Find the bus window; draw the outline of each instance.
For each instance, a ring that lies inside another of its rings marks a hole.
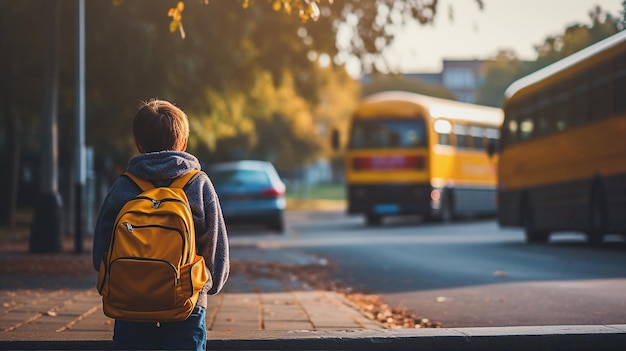
[[[505,119],[502,125],[502,134],[503,132],[501,143],[510,145],[515,144],[518,140],[518,134],[517,136],[518,126],[517,118],[518,116],[518,104],[512,104],[505,110]]]
[[[408,129],[402,136],[403,140],[402,141],[402,145],[413,146],[419,146],[421,137],[416,129]]]
[[[434,129],[438,136],[438,144],[441,145],[451,145],[450,134],[450,133],[452,129],[450,122],[445,120],[437,120],[434,124]]]
[[[350,143],[350,147],[355,149],[359,149],[363,147],[364,147],[364,132],[363,128],[353,128]]]
[[[537,131],[537,135],[544,135],[550,132],[550,122],[547,117],[548,116],[543,115],[539,118]]]
[[[530,139],[533,135],[534,129],[534,123],[532,119],[531,120],[533,111],[530,99],[526,99],[523,106],[520,110],[520,113],[518,121],[519,125],[519,136],[522,141]]]
[[[583,124],[587,121],[589,113],[589,88],[588,84],[589,78],[589,74],[586,72],[581,73],[575,78],[574,83],[576,86],[574,93],[572,122],[571,125],[579,125]],[[569,125],[566,125],[565,128],[569,127]]]
[[[423,119],[391,119],[367,119],[365,120],[355,120],[352,127],[350,142],[349,148],[354,149],[391,148],[409,148],[426,146],[426,136],[425,123]]]
[[[488,151],[492,155],[498,153],[499,153],[500,141],[500,133],[499,129],[495,128],[485,128],[485,134],[487,142]]]
[[[387,129],[374,129],[371,134],[372,146],[385,147],[397,147],[399,139],[396,132],[385,130]]]
[[[625,54],[618,57],[614,60],[615,64],[615,70],[614,74],[615,76],[614,87],[613,100],[614,112],[618,113],[621,112],[626,112],[626,99],[622,98],[622,97],[626,96],[626,54]]]
[[[521,121],[520,126],[520,131],[521,139],[523,140],[527,140],[531,138],[533,134],[534,128],[534,123],[532,119],[526,119]]]
[[[550,97],[548,96],[553,92],[549,91],[541,97],[537,102],[535,110],[535,114],[537,122],[535,133],[536,136],[544,135],[552,131],[552,114]]]
[[[505,142],[512,144],[516,142],[517,142],[518,128],[518,122],[513,119],[508,122],[507,128],[508,140]],[[513,112],[512,115],[514,116]]]
[[[470,133],[472,141],[472,145],[473,149],[480,150],[485,150],[484,132],[482,127],[475,126],[471,126],[470,129]]]
[[[590,73],[592,81],[590,92],[590,116],[591,120],[596,120],[605,118],[609,112],[610,82],[611,66],[604,64],[592,69]]]
[[[469,140],[467,126],[462,124],[455,124],[454,127],[454,131],[456,139],[456,146],[459,148],[468,148],[469,146]]]
[[[553,109],[555,124],[553,127],[556,131],[559,131],[565,129],[567,121],[569,117],[571,100],[570,102],[570,95],[568,87],[572,84],[568,79],[566,82],[559,85],[555,89],[555,95],[553,101]]]

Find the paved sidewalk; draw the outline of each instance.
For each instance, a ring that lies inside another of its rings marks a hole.
[[[207,311],[207,330],[212,331],[229,332],[263,330],[311,330],[334,329],[383,329],[380,325],[365,318],[360,311],[338,294],[325,291],[297,291],[277,293],[224,293],[211,298]],[[80,337],[80,332],[100,340],[112,338],[113,321],[102,313],[100,297],[95,289],[23,290],[1,290],[0,292],[1,311],[0,330],[0,340],[18,340],[38,334],[49,335],[57,333],[59,339]]]
[[[26,253],[27,245],[23,242],[1,243],[0,250],[0,348],[42,345],[31,343],[47,341],[44,348],[55,348],[53,341],[80,341],[83,348],[86,341],[107,341],[97,347],[109,348],[113,329],[113,320],[103,315],[100,297],[95,288],[96,275],[91,266],[91,252],[78,255],[72,253],[71,240],[66,238],[63,253],[56,255],[35,255]],[[384,326],[365,317],[359,309],[339,294],[331,291],[313,290],[304,283],[293,279],[279,279],[264,275],[252,275],[248,272],[233,269],[224,291],[215,296],[210,296],[207,311],[207,331],[232,333],[256,331],[371,330],[382,330]],[[251,247],[231,247],[233,261],[267,262],[273,260],[295,265],[305,265],[315,262],[315,258],[289,253],[273,253],[271,257]]]

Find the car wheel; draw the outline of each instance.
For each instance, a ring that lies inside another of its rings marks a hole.
[[[280,233],[284,233],[284,223],[283,216],[279,215],[277,216],[271,220],[268,226],[271,229],[276,231]]]

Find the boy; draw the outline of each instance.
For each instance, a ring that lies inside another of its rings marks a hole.
[[[185,189],[193,215],[198,253],[203,256],[212,278],[202,290],[191,316],[182,322],[156,323],[135,322],[120,320],[115,321],[113,340],[117,349],[154,349],[205,350],[206,342],[206,332],[205,321],[207,301],[207,295],[217,294],[225,284],[229,273],[229,250],[227,234],[218,198],[211,182],[205,172],[200,172],[198,176],[192,179]],[[175,179],[194,169],[200,170],[200,164],[196,157],[185,152],[189,133],[189,126],[186,114],[171,103],[161,100],[152,100],[142,105],[134,117],[133,128],[135,143],[140,155],[130,159],[127,170],[138,177],[150,181],[156,186],[167,186]],[[108,248],[116,216],[126,202],[138,194],[140,190],[128,177],[119,177],[112,186],[101,207],[95,229],[93,247],[93,262],[95,269],[99,271],[101,261]]]

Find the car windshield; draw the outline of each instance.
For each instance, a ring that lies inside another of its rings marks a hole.
[[[219,170],[208,172],[213,183],[217,185],[228,184],[238,184],[253,185],[264,186],[270,184],[270,180],[266,173],[261,170],[239,169],[233,169],[229,170]]]
[[[369,119],[367,120],[357,120],[353,123],[349,147],[352,149],[392,148],[410,148],[426,146],[426,133],[424,119]]]

